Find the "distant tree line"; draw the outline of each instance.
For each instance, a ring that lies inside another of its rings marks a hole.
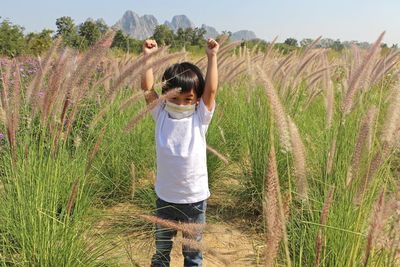
[[[343,42],[338,39],[334,40],[329,38],[322,38],[314,47],[321,48],[328,48],[334,50],[332,51],[340,52],[344,49],[350,48],[354,45],[360,48],[367,49],[372,45],[368,42],[348,41],[343,41]],[[288,38],[282,43],[276,43],[275,48],[279,50],[285,54],[287,54],[294,50],[299,49],[303,49],[313,43],[314,39],[309,38],[305,38],[298,42],[298,40],[294,38]],[[242,41],[242,46],[245,46],[251,49],[257,46],[258,50],[264,51],[268,48],[269,43],[263,40],[251,40],[249,41]],[[385,49],[389,49],[389,47],[386,43],[382,43],[381,47]],[[397,44],[394,44],[390,47],[396,49],[398,48]]]
[[[21,26],[13,24],[7,20],[3,20],[0,24],[0,55],[12,57],[18,56],[24,54],[29,54],[38,55],[49,48],[52,42],[52,39],[51,35],[53,31],[45,29],[38,33],[30,33],[25,36],[23,33],[23,29]]]
[[[188,28],[184,29],[180,28],[175,32],[166,25],[158,25],[155,29],[152,37],[149,38],[155,39],[160,46],[168,45],[173,49],[180,49],[190,47],[198,47],[200,48],[204,46],[204,42],[206,30],[201,28]],[[133,52],[140,53],[142,48],[143,41],[135,39],[126,35],[121,30],[117,30],[112,46],[113,47],[118,48],[126,52]]]
[[[99,20],[98,21],[88,20],[78,26],[77,27],[71,17],[64,16],[56,19],[57,32],[55,36],[56,37],[62,36],[64,44],[71,47],[79,49],[85,49],[89,47],[95,43],[102,35],[108,31],[109,27],[103,22]]]
[[[22,55],[32,55],[37,56],[48,50],[48,49],[52,44],[54,39],[61,36],[63,40],[63,45],[71,47],[81,50],[85,50],[96,42],[109,28],[104,22],[98,21],[88,20],[79,25],[76,25],[71,17],[64,16],[57,19],[56,22],[57,30],[54,34],[54,30],[45,29],[38,33],[29,33],[25,35],[23,34],[24,28],[18,25],[12,23],[6,19],[0,21],[0,55],[11,57],[14,57]]]
[[[22,55],[32,55],[37,56],[48,50],[52,44],[54,39],[61,36],[63,41],[63,45],[71,47],[80,50],[85,50],[96,42],[109,28],[103,21],[99,20],[96,21],[89,19],[77,26],[72,18],[67,16],[56,19],[57,30],[54,33],[53,30],[45,29],[38,33],[30,33],[23,35],[24,28],[18,25],[11,23],[8,19],[0,20],[0,56],[16,57]],[[202,28],[195,28],[179,29],[175,32],[165,25],[158,25],[155,29],[152,37],[162,46],[167,45],[174,49],[198,49],[203,48],[206,30]],[[140,53],[143,41],[135,39],[118,30],[114,38],[112,45],[114,49],[129,53]],[[316,47],[329,48],[339,52],[344,49],[356,45],[363,48],[367,48],[371,44],[364,42],[362,43],[353,41],[349,42],[326,38],[321,40]],[[310,45],[314,40],[309,38],[303,39],[299,42],[294,38],[288,38],[282,43],[276,43],[275,48],[285,53]],[[265,50],[269,43],[262,40],[253,40],[249,41],[242,41],[242,46],[246,46],[251,48],[257,45],[258,49]],[[382,47],[388,48],[387,44],[382,44]],[[223,34],[231,34],[224,30]],[[397,45],[393,45],[392,48],[397,48]]]
[[[67,16],[64,16],[56,19],[56,31],[45,29],[38,33],[29,33],[24,36],[24,27],[14,24],[8,20],[0,20],[0,55],[11,57],[23,55],[32,55],[37,56],[48,50],[54,39],[61,36],[63,45],[81,50],[85,50],[96,42],[109,28],[105,23],[100,20],[95,21],[90,19],[81,24],[76,25],[72,18]],[[154,38],[160,45],[168,45],[172,48],[180,49],[184,47],[193,46],[203,47],[206,30],[201,28],[195,28],[179,29],[175,32],[165,25],[160,25],[155,28],[154,35],[150,38]],[[125,52],[140,53],[143,41],[135,39],[125,34],[119,29],[115,36],[111,47]]]

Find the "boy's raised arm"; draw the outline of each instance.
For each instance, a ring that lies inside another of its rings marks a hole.
[[[149,104],[157,99],[158,97],[157,93],[154,90],[154,77],[152,68],[147,68],[146,66],[150,65],[152,60],[150,56],[151,54],[152,53],[158,49],[157,44],[155,40],[146,40],[143,45],[143,49],[145,60],[145,67],[141,77],[141,87],[144,92],[146,103]]]
[[[207,107],[210,112],[213,107],[218,87],[218,78],[217,57],[217,53],[219,48],[219,44],[213,39],[208,39],[207,43],[206,52],[208,59],[207,74],[206,72],[205,87],[204,92],[202,96],[203,101]]]

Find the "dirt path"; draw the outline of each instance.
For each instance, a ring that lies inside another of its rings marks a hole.
[[[137,208],[128,204],[121,204],[106,211],[110,216],[106,216],[107,220],[100,222],[99,228],[106,230],[113,228],[119,229],[117,234],[113,235],[109,235],[113,241],[113,248],[108,256],[113,257],[119,266],[150,266],[150,259],[154,250],[154,238],[150,229],[151,225],[144,227],[142,231],[137,231],[138,224],[134,223],[131,228],[136,228],[135,232],[129,230],[129,222],[138,212]],[[204,248],[204,266],[208,267],[221,266],[255,266],[256,253],[254,248],[255,238],[245,234],[236,227],[222,223],[215,223],[207,226],[203,236],[202,244]],[[183,267],[183,257],[181,251],[180,232],[176,238],[171,256],[171,267]]]
[[[210,230],[205,230],[203,244],[206,248],[204,255],[204,266],[254,266],[253,260],[255,257],[253,250],[252,240],[238,230],[231,226],[220,224],[213,224]],[[171,266],[175,267],[175,266],[179,267],[183,266],[183,258],[180,245],[178,242],[174,247],[172,254],[172,261]]]

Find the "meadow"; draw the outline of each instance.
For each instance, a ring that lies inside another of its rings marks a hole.
[[[317,39],[306,48],[284,53],[277,49],[272,41],[264,52],[256,46],[250,47],[220,39],[219,66],[220,85],[217,99],[217,109],[207,135],[209,181],[212,195],[209,202],[208,223],[203,227],[210,238],[201,243],[189,245],[203,249],[208,266],[398,266],[400,262],[400,83],[399,52],[394,49],[381,49],[384,32],[368,50],[355,46],[340,52],[319,48]],[[140,89],[140,76],[145,66],[142,55],[124,55],[117,57],[109,50],[114,33],[108,33],[85,53],[62,47],[58,39],[42,58],[29,60],[1,59],[0,160],[0,266],[148,266],[153,248],[154,214],[156,196],[154,192],[155,166],[154,125]],[[170,63],[189,60],[205,71],[207,59],[182,51],[174,52],[165,47],[152,54],[157,92],[161,90],[161,74]],[[234,229],[249,240],[249,245],[233,240],[231,249],[226,245],[216,244],[221,224],[226,229]],[[191,226],[162,221],[170,227],[189,231]]]

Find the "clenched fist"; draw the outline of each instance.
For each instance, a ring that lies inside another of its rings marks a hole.
[[[216,55],[219,49],[219,45],[218,42],[213,39],[209,38],[207,41],[206,53],[208,56],[215,55]]]
[[[143,46],[143,51],[145,55],[149,55],[154,52],[158,49],[158,46],[156,41],[151,39],[147,39],[149,40],[145,40]]]

